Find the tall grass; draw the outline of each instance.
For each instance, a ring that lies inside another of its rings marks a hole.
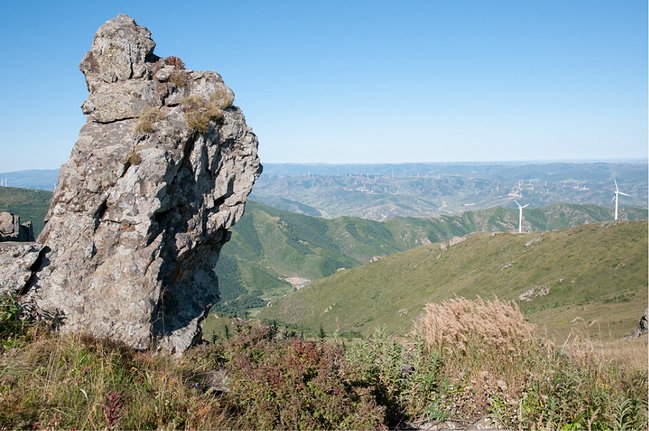
[[[427,304],[424,309],[424,313],[415,321],[414,328],[415,335],[422,337],[427,347],[432,350],[456,352],[468,354],[469,348],[476,348],[481,352],[492,350],[510,357],[525,355],[528,345],[533,338],[534,326],[526,321],[515,302],[504,302],[497,299],[486,301],[481,298],[472,301],[462,298],[452,298],[439,304],[435,303]]]
[[[34,428],[91,429],[104,428],[137,429],[201,427],[216,428],[223,427],[226,422],[218,400],[203,394],[190,386],[181,365],[172,362],[171,358],[146,352],[140,353],[108,341],[85,337],[50,335],[41,335],[24,348],[11,351],[0,360],[0,425],[10,428]]]
[[[276,326],[262,326],[234,321],[232,330],[223,342],[196,346],[179,359],[153,352],[138,352],[123,345],[91,337],[58,334],[20,319],[16,307],[5,307],[0,323],[3,351],[0,355],[0,428],[103,429],[379,429],[428,424],[445,420],[470,422],[487,416],[510,429],[645,429],[647,421],[647,380],[646,339],[606,345],[594,343],[578,332],[563,346],[556,346],[534,332],[515,305],[507,302],[457,298],[427,307],[407,339],[390,338],[380,331],[348,348],[339,340],[306,340]],[[629,346],[621,355],[613,350]],[[635,354],[645,358],[628,361]]]
[[[472,301],[460,297],[437,304],[428,304],[416,322],[413,337],[422,340],[428,352],[434,352],[441,365],[440,372],[448,385],[442,396],[444,407],[451,417],[481,417],[487,415],[510,427],[528,429],[610,429],[622,424],[629,429],[644,428],[647,418],[647,381],[646,352],[634,359],[636,364],[644,362],[644,366],[636,367],[611,354],[603,354],[589,338],[587,329],[581,328],[562,346],[556,346],[535,332],[533,326],[526,322],[515,304],[497,300],[489,301],[480,299]]]

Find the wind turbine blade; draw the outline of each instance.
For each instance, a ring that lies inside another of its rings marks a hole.
[[[519,206],[517,207],[521,207],[521,206],[515,199],[514,202]]]
[[[615,194],[611,200],[612,203],[616,198]]]
[[[527,204],[523,206],[520,208],[525,208],[529,206],[531,204]]]
[[[626,196],[628,197],[632,197],[630,195],[622,192],[618,192],[620,196],[621,195]]]
[[[614,177],[615,188],[616,186],[616,191],[619,191],[617,183],[615,178]]]

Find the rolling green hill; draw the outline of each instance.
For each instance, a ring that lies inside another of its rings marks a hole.
[[[341,268],[351,268],[370,261],[375,256],[385,256],[423,245],[478,231],[511,231],[517,228],[519,210],[498,208],[468,212],[455,216],[447,216],[431,219],[397,217],[384,222],[380,222],[351,217],[332,219],[316,218],[285,211],[254,202],[248,202],[245,216],[234,227],[231,241],[224,246],[216,268],[222,300],[216,306],[216,311],[242,315],[247,310],[263,307],[270,301],[276,300],[311,281],[333,274]],[[543,231],[611,219],[610,210],[592,205],[571,205],[561,204],[542,209],[531,209],[525,212],[524,229],[528,231]],[[646,210],[625,208],[625,217],[631,219],[646,219]]]
[[[321,325],[329,334],[337,330],[342,334],[371,334],[377,327],[385,327],[390,333],[404,333],[411,328],[412,322],[426,303],[440,301],[457,295],[472,298],[478,296],[517,300],[529,320],[542,326],[556,339],[565,337],[573,320],[580,317],[590,324],[593,334],[621,336],[634,328],[647,305],[647,222],[622,222],[594,224],[553,232],[528,234],[501,234],[479,233],[470,235],[462,242],[443,250],[439,243],[423,246],[353,269],[337,273],[288,296],[260,312],[258,317],[305,326],[315,331]],[[519,298],[526,292],[532,297],[528,302]]]
[[[43,221],[47,211],[52,194],[48,191],[26,189],[10,187],[0,187],[0,211],[7,211],[20,216],[22,222],[31,221],[33,226],[35,236],[38,236],[43,227]]]

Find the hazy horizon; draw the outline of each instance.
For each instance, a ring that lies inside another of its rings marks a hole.
[[[465,164],[498,165],[537,164],[570,163],[578,164],[601,163],[609,163],[613,164],[620,163],[642,163],[649,164],[649,158],[625,158],[615,159],[612,158],[608,159],[554,159],[518,160],[469,160],[447,161],[418,161],[396,162],[346,162],[332,163],[315,161],[309,162],[264,162],[262,159],[262,165],[303,165],[326,166],[381,165],[433,165],[438,164],[449,165],[456,164],[460,165]],[[1,171],[0,174],[7,174],[30,171],[41,171],[60,170],[60,167],[31,168]]]

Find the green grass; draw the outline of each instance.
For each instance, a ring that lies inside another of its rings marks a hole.
[[[528,302],[518,301],[527,318],[545,328],[552,338],[558,339],[566,336],[574,319],[580,317],[593,324],[592,329],[605,337],[617,337],[633,330],[647,305],[647,222],[627,222],[615,224],[595,224],[543,234],[493,234],[483,233],[471,235],[463,242],[443,252],[438,244],[421,247],[333,275],[292,294],[259,313],[258,317],[317,328],[322,324],[327,332],[358,332],[366,335],[383,326],[388,332],[402,334],[408,331],[413,320],[427,302],[437,302],[454,296],[514,299],[527,290],[542,285],[549,288],[549,293]],[[539,238],[540,242],[525,247],[530,240]]]

